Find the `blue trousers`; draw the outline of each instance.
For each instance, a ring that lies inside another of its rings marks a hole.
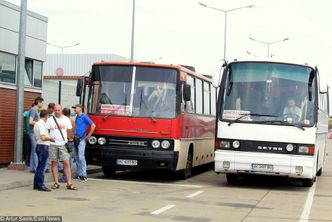
[[[87,168],[85,156],[85,151],[86,143],[85,139],[82,139],[78,145],[78,147],[75,147],[75,155],[77,170],[77,176],[83,177],[87,177]]]
[[[48,156],[49,158],[48,146],[46,145],[40,145],[38,144],[36,148],[36,154],[38,159],[38,163],[35,174],[34,179],[34,189],[39,189],[45,186],[44,184],[45,170],[45,164],[47,167]]]
[[[37,168],[38,163],[38,159],[36,151],[37,141],[34,133],[30,132],[29,134],[30,138],[30,149],[31,147],[30,154],[30,161],[29,159],[30,167],[30,171],[35,172]],[[48,168],[48,164],[46,164],[44,170],[45,172]]]

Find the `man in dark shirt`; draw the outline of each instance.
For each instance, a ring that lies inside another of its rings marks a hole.
[[[38,122],[40,118],[39,115],[39,111],[42,107],[43,105],[43,101],[44,101],[42,97],[36,97],[34,101],[34,105],[29,111],[29,133],[31,145],[30,158],[30,172],[35,173],[38,163],[38,158],[36,152],[36,145],[37,141],[34,132],[34,124]]]

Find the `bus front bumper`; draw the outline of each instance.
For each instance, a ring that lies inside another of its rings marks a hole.
[[[118,148],[92,148],[87,147],[85,153],[87,164],[103,166],[111,167],[115,170],[155,169],[169,169],[175,171],[177,166],[178,158],[179,154],[175,151],[159,150],[146,150]]]
[[[226,173],[249,174],[260,174],[267,175],[286,176],[292,178],[306,178],[311,179],[315,177],[315,165],[314,156],[293,155],[287,154],[273,154],[248,152],[238,151],[216,150],[215,153],[215,173]]]

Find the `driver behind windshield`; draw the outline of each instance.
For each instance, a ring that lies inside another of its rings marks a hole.
[[[297,105],[296,107],[296,103],[294,99],[292,98],[291,97],[288,101],[288,105],[284,108],[283,112],[283,116],[286,118],[300,119],[301,114],[301,110]]]

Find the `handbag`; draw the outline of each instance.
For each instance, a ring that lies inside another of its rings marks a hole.
[[[62,132],[56,119],[55,116],[52,116],[56,124],[61,135],[63,140],[65,141],[65,139]],[[72,152],[72,147],[69,146],[68,143],[65,143],[65,146],[69,154],[70,153]]]

